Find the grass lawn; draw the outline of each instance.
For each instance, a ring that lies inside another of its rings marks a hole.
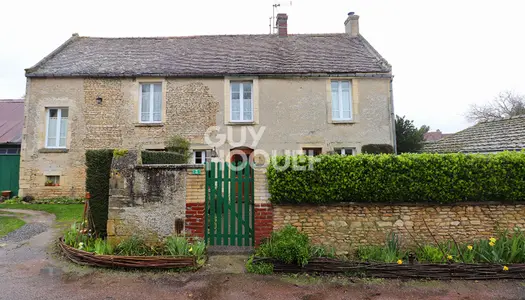
[[[25,223],[24,221],[15,217],[12,217],[0,216],[0,237],[4,236],[10,232],[15,230],[24,225]]]
[[[57,222],[66,223],[72,223],[76,221],[81,221],[84,207],[84,204],[0,204],[0,209],[19,209],[36,210],[43,211],[54,214]]]

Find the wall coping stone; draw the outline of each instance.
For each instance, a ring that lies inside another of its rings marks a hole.
[[[373,206],[423,206],[432,207],[436,206],[443,207],[466,206],[477,206],[500,205],[525,205],[525,200],[523,201],[507,202],[495,201],[473,202],[465,202],[445,203],[441,204],[439,203],[417,202],[404,202],[390,203],[382,202],[372,203],[350,202],[327,203],[323,204],[301,203],[273,203],[273,205],[278,206],[289,206],[306,207],[339,206],[364,206],[368,207]]]
[[[173,169],[177,170],[182,169],[202,169],[206,166],[205,165],[199,164],[143,164],[141,165],[137,165],[136,164],[135,169]]]

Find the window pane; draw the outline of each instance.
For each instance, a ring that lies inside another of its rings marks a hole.
[[[67,128],[68,119],[66,118],[62,118],[60,124],[60,132],[59,147],[64,147],[66,146]]]
[[[150,119],[150,114],[149,116],[150,108],[150,94],[149,89],[150,91],[150,85],[148,84],[144,84],[140,86],[142,86],[141,103],[141,121],[149,121]]]
[[[58,115],[58,109],[50,109],[49,112],[49,116],[52,118],[56,118]]]
[[[238,92],[232,92],[232,98],[233,100],[237,100],[240,99],[240,93]]]
[[[339,82],[337,81],[332,81],[331,84],[331,89],[333,93],[334,90],[337,91],[339,87]]]
[[[332,89],[332,118],[335,119],[339,119],[340,117],[339,98],[337,88],[336,90]]]
[[[343,116],[341,116],[345,119],[351,119],[351,115],[350,111],[343,111]]]
[[[251,97],[252,84],[250,83],[244,83],[243,86],[243,98],[246,99],[251,99],[252,95]]]
[[[240,91],[240,84],[238,83],[232,82],[231,85],[231,92],[234,93],[239,93]]]
[[[67,108],[63,108],[62,110],[61,108],[61,118],[68,118],[68,110]]]
[[[349,91],[342,90],[342,110],[345,111],[349,111],[350,109],[350,96]]]
[[[252,119],[252,112],[250,111],[247,111],[243,112],[243,120],[247,121],[251,121]]]
[[[342,81],[341,84],[343,90],[349,90],[350,86],[350,82],[348,81]]]
[[[57,116],[57,109],[50,109],[49,114],[50,116],[48,120],[48,132],[47,130],[48,137],[47,146],[54,147],[56,146],[56,139],[57,121],[58,123]]]
[[[154,85],[154,89],[153,110],[153,121],[161,122],[162,104],[162,91],[161,84],[156,84]]]
[[[232,120],[237,121],[241,120],[240,119],[240,111],[232,111]]]

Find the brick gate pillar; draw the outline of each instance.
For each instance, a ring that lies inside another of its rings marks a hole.
[[[259,245],[262,239],[269,237],[273,228],[273,210],[272,205],[269,200],[268,184],[266,174],[266,168],[256,168],[254,170],[254,199],[255,205],[254,209],[255,213],[255,246]]]
[[[186,198],[185,229],[188,234],[204,238],[204,230],[205,192],[205,169],[203,165],[200,169],[188,169],[186,179]],[[200,170],[200,174],[194,174],[194,170]]]

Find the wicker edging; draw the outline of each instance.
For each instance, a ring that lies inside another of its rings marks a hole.
[[[347,273],[362,274],[371,277],[385,278],[418,279],[449,280],[453,279],[474,280],[507,279],[525,279],[525,264],[516,264],[508,265],[508,271],[503,271],[503,265],[493,264],[462,264],[458,263],[450,264],[403,264],[399,265],[394,263],[375,263],[349,262],[326,258],[318,258],[312,259],[303,267],[290,264],[286,264],[270,258],[261,258],[255,257],[253,263],[260,263],[265,262],[272,263],[274,267],[274,272],[291,273]]]
[[[101,267],[120,268],[160,268],[164,269],[181,268],[194,268],[198,266],[195,257],[179,257],[157,256],[128,256],[106,255],[99,255],[74,248],[64,243],[61,237],[58,242],[59,247],[66,257],[77,264]]]

